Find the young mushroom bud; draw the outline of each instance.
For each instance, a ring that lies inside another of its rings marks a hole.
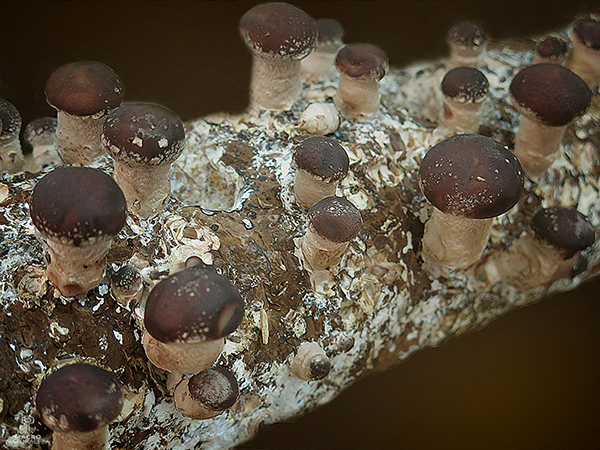
[[[286,3],[265,3],[254,6],[243,15],[239,24],[242,38],[252,53],[253,59],[250,92],[250,106],[255,109],[288,110],[300,98],[301,88],[301,60],[314,50],[317,33],[316,24],[310,16],[298,8]]]
[[[57,165],[61,164],[61,159],[57,152],[54,144],[54,140],[57,126],[57,119],[53,117],[45,116],[36,119],[32,121],[26,126],[23,134],[24,140],[32,149],[32,153],[35,164],[38,169],[51,165]]]
[[[123,405],[123,394],[121,385],[113,374],[102,368],[88,364],[71,364],[57,370],[43,380],[37,393],[36,400],[37,412],[44,423],[53,431],[52,450],[97,450],[108,449],[108,424],[115,420],[121,412]]]
[[[219,356],[224,344],[224,337],[234,331],[242,321],[244,312],[244,304],[238,290],[225,277],[218,275],[213,267],[198,265],[174,274],[159,282],[151,291],[146,302],[144,315],[145,331],[142,340],[148,358],[155,366],[170,372],[196,374],[212,366]]]
[[[109,114],[104,124],[102,138],[105,148],[114,161],[114,177],[125,195],[129,211],[138,217],[146,219],[159,214],[164,208],[171,194],[170,168],[172,163],[182,154],[185,144],[185,132],[181,120],[172,112],[158,105],[157,104],[126,104],[116,109]]]
[[[55,138],[56,149],[62,160],[66,164],[86,165],[100,158],[103,153],[101,141],[102,128],[107,112],[119,106],[122,102],[124,92],[121,81],[116,74],[109,66],[97,61],[87,61],[70,63],[59,68],[51,75],[46,84],[46,98],[48,103],[57,110],[57,117],[58,121]]]
[[[5,172],[14,173],[20,171],[24,164],[24,159],[19,138],[22,124],[22,119],[20,114],[16,107],[11,103],[4,99],[0,98],[0,172]]]
[[[365,43],[345,45],[338,53],[335,62],[336,68],[340,74],[338,89],[334,98],[335,103],[342,117],[346,119],[360,121],[369,121],[377,115],[380,105],[379,81],[384,77],[389,67],[389,63],[386,54],[376,45]]]
[[[551,207],[537,211],[534,215],[531,224],[531,232],[515,241],[509,250],[494,255],[485,263],[484,268],[488,279],[491,284],[501,281],[508,283],[523,291],[563,278],[572,276],[573,270],[578,262],[582,251],[594,244],[595,240],[595,231],[593,226],[586,217],[574,209],[563,207]]]
[[[338,129],[340,120],[337,108],[333,103],[317,102],[308,105],[306,109],[301,114],[299,127],[301,130],[313,135],[325,135],[333,133]]]
[[[329,374],[331,367],[331,363],[329,358],[321,346],[315,342],[304,342],[299,347],[296,354],[290,359],[290,369],[293,375],[305,381],[311,381],[323,379]]]
[[[513,101],[521,115],[519,128],[515,137],[514,151],[527,174],[533,178],[539,177],[550,167],[560,147],[567,125],[586,112],[591,103],[592,93],[584,81],[568,69],[556,64],[543,63],[526,67],[515,76],[510,86],[510,91]]]
[[[446,63],[447,67],[451,68],[465,66],[472,67],[476,67],[480,66],[487,47],[487,40],[486,33],[482,26],[472,21],[464,21],[451,27],[448,33],[447,42],[450,50],[450,54]]]
[[[566,62],[568,50],[567,44],[563,39],[556,37],[549,37],[536,44],[533,62],[533,64],[546,63],[553,63],[562,65]]]
[[[462,134],[451,137],[437,144],[430,149],[422,160],[419,172],[419,182],[422,192],[434,207],[433,214],[425,225],[424,235],[422,241],[422,256],[424,260],[440,265],[461,268],[467,267],[478,260],[486,246],[493,218],[505,213],[519,201],[524,185],[523,174],[518,160],[508,149],[491,138],[483,136]]]
[[[301,67],[302,73],[307,79],[321,81],[335,77],[337,73],[334,65],[337,52],[343,44],[344,30],[340,22],[334,19],[328,18],[323,18],[315,20],[317,31],[316,47],[314,51],[301,61]]]
[[[234,405],[237,400],[239,393],[239,389],[237,380],[234,374],[228,369],[224,367],[211,367],[189,378],[182,380],[177,386],[174,392],[174,399],[177,410],[183,415],[190,418],[199,420],[212,418],[221,414]]]
[[[335,139],[323,137],[312,137],[304,140],[295,147],[293,153],[293,161],[296,171],[294,182],[294,193],[297,201],[305,207],[309,208],[319,201],[326,197],[333,196],[340,181],[344,179],[348,173],[349,161],[348,155],[341,145]]]
[[[143,284],[140,271],[132,266],[126,265],[110,275],[111,286],[113,295],[118,303],[124,307],[128,307],[131,305],[136,305],[139,301],[143,292]]]
[[[481,106],[486,99],[489,92],[489,83],[485,75],[477,69],[469,67],[458,67],[449,71],[443,79],[441,87],[444,97],[442,113],[440,117],[441,123],[450,129],[455,133],[476,133],[478,129],[481,116]]]
[[[46,270],[47,277],[67,298],[82,294],[99,285],[103,280],[106,268],[106,257],[113,239],[125,224],[126,214],[126,205],[124,196],[119,187],[111,177],[98,169],[79,167],[60,167],[46,174],[34,187],[30,200],[30,214],[34,225],[45,239],[50,257],[50,261]]]
[[[569,68],[586,82],[591,90],[600,85],[600,20],[590,17],[578,20],[574,23],[571,34],[572,44],[572,55],[568,65]]]
[[[359,210],[345,198],[332,196],[321,200],[312,206],[308,212],[308,229],[301,242],[301,251],[306,269],[311,271],[327,269],[338,264],[350,241],[357,236],[362,226],[362,218]]]

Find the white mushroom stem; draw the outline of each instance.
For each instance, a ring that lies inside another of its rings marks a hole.
[[[334,101],[342,117],[349,120],[362,121],[368,121],[375,117],[379,111],[380,103],[379,82],[374,80],[369,80],[355,79],[340,73],[338,89]]]
[[[600,85],[600,50],[594,50],[581,43],[577,37],[571,35],[572,47],[572,53],[569,61],[567,67],[585,81],[591,90]]]
[[[57,111],[57,125],[54,143],[57,151],[60,157],[65,164],[88,165],[92,162],[98,160],[104,153],[103,147],[101,141],[102,128],[105,120],[106,115],[104,111],[90,116],[75,116],[62,111]]]
[[[254,109],[287,110],[300,98],[301,89],[300,66],[301,62],[296,60],[288,61],[272,61],[254,55],[253,59],[250,88],[250,106]]]
[[[320,81],[335,77],[337,73],[335,66],[335,60],[339,46],[336,46],[330,50],[322,49],[318,48],[301,61],[301,72],[307,79]]]
[[[304,265],[307,270],[313,271],[326,269],[334,266],[338,264],[343,254],[347,248],[348,242],[339,243],[331,241],[320,236],[312,230],[310,226],[306,234],[301,240],[301,251],[304,262]]]
[[[477,261],[485,249],[493,219],[473,219],[446,214],[434,207],[433,214],[425,225],[424,234],[422,241],[422,256],[425,261],[444,266],[459,268],[465,268]]]
[[[191,395],[188,388],[189,378],[186,378],[178,384],[174,392],[174,400],[177,410],[183,415],[192,419],[201,420],[212,418],[223,413],[225,411],[211,409],[202,403],[194,399]]]
[[[34,145],[32,155],[36,166],[40,169],[46,166],[53,164],[58,164],[62,161],[58,154],[54,143],[47,143],[43,144]]]
[[[460,67],[472,67],[476,68],[481,66],[487,45],[485,44],[475,47],[469,47],[450,43],[449,48],[450,46],[450,54],[445,65],[450,69]]]
[[[148,358],[155,366],[166,371],[173,372],[178,372],[188,374],[195,374],[203,371],[212,366],[219,356],[224,346],[224,338],[210,341],[209,340],[198,343],[164,343],[157,340],[147,332],[143,332],[142,343]]]
[[[298,169],[295,176],[293,188],[295,197],[298,202],[306,208],[309,208],[322,199],[335,195],[337,183],[324,181],[314,176],[303,170]]]
[[[457,134],[462,133],[470,134],[478,132],[482,111],[482,103],[462,102],[454,100],[450,98],[444,98],[442,113],[439,118],[442,124],[453,131]]]
[[[113,177],[121,189],[125,197],[129,212],[141,218],[149,218],[154,216],[162,211],[170,196],[171,192],[170,170],[172,165],[166,164],[154,166],[132,167],[115,159]]]
[[[19,138],[18,137],[5,141],[0,140],[0,172],[6,171],[10,173],[14,173],[20,171],[24,164],[24,159]]]
[[[52,450],[108,450],[108,436],[109,438],[108,426],[104,425],[95,430],[88,432],[66,432],[54,431],[52,439]]]
[[[315,377],[314,366],[324,365],[329,366],[329,359],[322,347],[315,342],[305,342],[300,345],[296,354],[290,359],[290,369],[293,375],[303,380],[308,381],[322,378],[322,376]]]
[[[528,175],[533,178],[537,178],[547,170],[555,159],[555,155],[558,151],[567,127],[563,126],[553,127],[542,124],[521,114],[519,128],[515,137],[514,153],[518,158],[523,168]]]

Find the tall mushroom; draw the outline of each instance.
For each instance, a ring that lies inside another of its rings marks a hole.
[[[452,26],[449,31],[447,37],[450,53],[446,63],[447,67],[451,68],[465,66],[472,67],[476,67],[480,66],[487,47],[487,39],[485,30],[480,24],[470,21],[463,21]]]
[[[572,45],[572,54],[568,66],[571,70],[583,79],[588,85],[592,89],[600,85],[600,20],[591,17],[587,17],[576,21],[573,25],[571,33]]]
[[[107,113],[121,104],[124,94],[121,80],[109,66],[97,61],[72,62],[54,71],[46,83],[46,96],[48,104],[57,110],[57,117],[58,121],[55,138],[56,149],[65,164],[86,165],[100,158],[103,153],[101,141],[102,127]]]
[[[334,64],[337,52],[343,44],[344,29],[340,22],[334,19],[328,18],[315,19],[316,26],[318,31],[315,50],[301,61],[301,69],[302,73],[307,79],[319,81],[334,77],[337,73]]]
[[[524,183],[523,174],[518,160],[507,148],[491,138],[478,135],[461,134],[449,138],[437,144],[430,149],[422,160],[419,172],[419,184],[424,195],[434,206],[433,214],[425,225],[424,235],[422,241],[422,256],[424,260],[440,265],[461,268],[467,267],[479,259],[486,246],[493,218],[503,214],[514,206],[520,198]]]
[[[265,3],[254,6],[243,15],[239,24],[242,38],[252,53],[253,59],[250,92],[250,106],[257,109],[261,108],[273,110],[287,110],[300,98],[301,86],[301,60],[314,50],[317,30],[314,20],[301,9],[286,3]]]
[[[30,214],[34,225],[45,239],[51,259],[46,270],[47,277],[60,291],[64,296],[71,297],[82,294],[99,285],[103,280],[106,268],[106,257],[114,238],[125,224],[126,214],[126,204],[122,191],[111,177],[98,169],[79,167],[60,167],[46,174],[34,187],[30,200]]]
[[[24,164],[24,159],[19,138],[22,124],[22,118],[17,108],[11,103],[4,99],[0,98],[0,172],[5,172],[14,173],[20,171]]]

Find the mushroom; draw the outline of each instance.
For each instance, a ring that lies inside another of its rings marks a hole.
[[[129,265],[124,265],[115,272],[110,275],[111,286],[113,295],[118,303],[123,306],[128,308],[131,305],[135,306],[139,301],[143,292],[143,284],[140,272],[137,268]]]
[[[464,21],[452,26],[449,31],[447,37],[447,41],[450,50],[450,54],[446,62],[447,67],[451,68],[465,66],[472,67],[476,67],[480,66],[487,47],[487,39],[485,30],[481,25],[472,21]]]
[[[442,114],[440,116],[441,123],[450,129],[455,133],[475,133],[478,129],[481,116],[481,106],[487,97],[489,90],[489,83],[485,75],[477,69],[469,67],[459,67],[449,70],[442,81],[441,87],[444,97]]]
[[[319,380],[324,378],[329,374],[331,367],[331,363],[329,358],[321,346],[315,342],[304,342],[298,347],[297,351],[290,360],[290,369],[293,375],[302,380],[309,381]]]
[[[301,9],[286,3],[265,3],[254,6],[241,17],[239,25],[242,38],[252,53],[253,59],[250,90],[250,106],[255,109],[288,110],[300,98],[301,86],[301,60],[314,50],[317,33],[317,28],[313,19]]]
[[[22,124],[22,119],[18,110],[13,104],[0,97],[0,172],[5,172],[14,173],[20,171],[24,164],[24,159],[19,138]]]
[[[67,298],[82,294],[99,285],[103,280],[106,268],[106,257],[113,239],[125,224],[126,214],[126,205],[124,196],[119,187],[111,177],[98,169],[79,167],[60,167],[46,174],[34,187],[30,200],[30,214],[34,225],[45,240],[51,258],[46,271],[47,277]]]
[[[308,212],[308,229],[300,244],[302,257],[306,268],[311,271],[327,269],[338,264],[350,241],[357,236],[362,226],[362,218],[360,212],[353,204],[343,197],[332,196],[322,199],[311,207]]]
[[[123,394],[121,385],[114,375],[106,370],[94,365],[80,363],[64,366],[57,370],[43,380],[37,393],[36,400],[37,412],[44,423],[53,431],[52,450],[99,450],[108,448],[108,424],[115,420],[121,412],[123,405]]]
[[[224,367],[212,367],[183,380],[176,387],[174,393],[174,401],[177,409],[182,415],[194,419],[207,419],[215,417],[221,414],[234,405],[239,395],[238,383],[234,374],[228,369]]]
[[[299,127],[301,130],[314,135],[325,135],[333,133],[338,129],[340,120],[337,108],[333,103],[317,102],[308,105],[306,109],[301,114]]]
[[[185,146],[185,131],[181,121],[174,113],[158,105],[140,103],[123,105],[110,113],[105,121],[102,134],[103,143],[108,153],[114,160],[114,177],[125,195],[129,211],[138,217],[146,219],[159,214],[164,208],[171,194],[170,168],[172,163],[181,155]]]
[[[600,85],[600,20],[591,17],[587,17],[576,21],[573,25],[571,33],[572,47],[572,54],[568,66],[571,70],[585,81],[591,90]]]
[[[384,77],[389,67],[389,63],[385,52],[376,45],[364,43],[346,45],[338,52],[335,62],[336,68],[340,74],[338,88],[334,98],[334,102],[343,118],[358,121],[369,121],[377,115],[380,105],[379,81]]]
[[[348,172],[349,159],[345,150],[335,139],[323,137],[311,137],[301,141],[293,150],[293,161],[296,171],[293,188],[296,199],[304,207],[309,208],[322,199],[334,195],[339,182],[345,178]]]
[[[486,246],[493,218],[503,214],[514,206],[520,198],[524,183],[523,174],[518,160],[507,148],[491,138],[478,135],[461,134],[449,138],[437,144],[430,149],[422,160],[419,172],[419,184],[424,195],[434,206],[433,214],[425,225],[422,241],[422,257],[426,261],[440,265],[461,268],[467,267],[479,259]]]
[[[32,153],[34,161],[38,169],[51,165],[58,165],[62,162],[54,144],[54,140],[57,126],[57,119],[53,117],[45,116],[36,119],[32,121],[26,126],[23,134],[24,140],[32,149]]]
[[[66,164],[86,165],[100,158],[103,153],[101,139],[102,127],[107,113],[121,104],[124,94],[122,83],[116,74],[109,66],[97,61],[72,62],[57,69],[46,82],[46,98],[48,103],[57,110],[57,117],[58,121],[55,138],[56,149],[62,160]]]
[[[328,18],[315,19],[317,30],[316,49],[301,61],[301,69],[302,73],[307,79],[320,81],[335,77],[337,74],[334,64],[337,52],[343,44],[344,29],[340,22],[334,19]]]
[[[557,64],[543,63],[526,67],[515,76],[510,86],[510,93],[517,108],[521,115],[519,127],[515,138],[514,151],[527,174],[536,179],[550,167],[560,146],[567,126],[577,118],[585,113],[591,102],[592,94],[585,82],[570,70]]]
[[[144,314],[145,331],[142,340],[148,359],[156,366],[169,372],[195,374],[205,370],[213,364],[219,356],[224,344],[224,337],[234,331],[242,321],[244,312],[244,304],[238,290],[224,277],[218,274],[214,268],[200,264],[178,272],[159,282],[151,291],[146,302]]]
[[[553,63],[562,65],[566,62],[568,50],[567,44],[563,39],[556,37],[549,37],[536,44],[533,62],[533,64],[546,63]]]
[[[556,206],[539,210],[534,215],[531,222],[531,232],[515,241],[508,251],[500,252],[490,257],[485,263],[484,267],[488,280],[492,284],[502,281],[512,285],[523,292],[540,285],[571,276],[574,268],[578,262],[582,251],[594,244],[595,240],[595,231],[593,226],[586,217],[575,209]]]

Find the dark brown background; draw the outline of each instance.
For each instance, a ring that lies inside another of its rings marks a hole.
[[[596,282],[577,291],[513,313],[478,333],[450,342],[445,348],[422,351],[395,370],[365,379],[329,405],[299,421],[266,428],[247,448],[344,449],[600,449],[600,282]],[[187,121],[218,110],[242,110],[246,104],[250,57],[238,36],[237,20],[255,1],[185,2],[0,2],[0,95],[10,100],[22,111],[25,121],[54,112],[44,103],[43,86],[50,72],[67,61],[98,59],[114,68],[125,83],[126,100],[151,101],[167,106]],[[394,66],[445,54],[444,36],[452,22],[468,17],[482,22],[493,39],[530,36],[566,26],[575,14],[600,5],[591,1],[416,0],[391,2],[371,1],[295,1],[313,17],[336,17],[346,28],[346,42],[372,42],[384,48]]]

